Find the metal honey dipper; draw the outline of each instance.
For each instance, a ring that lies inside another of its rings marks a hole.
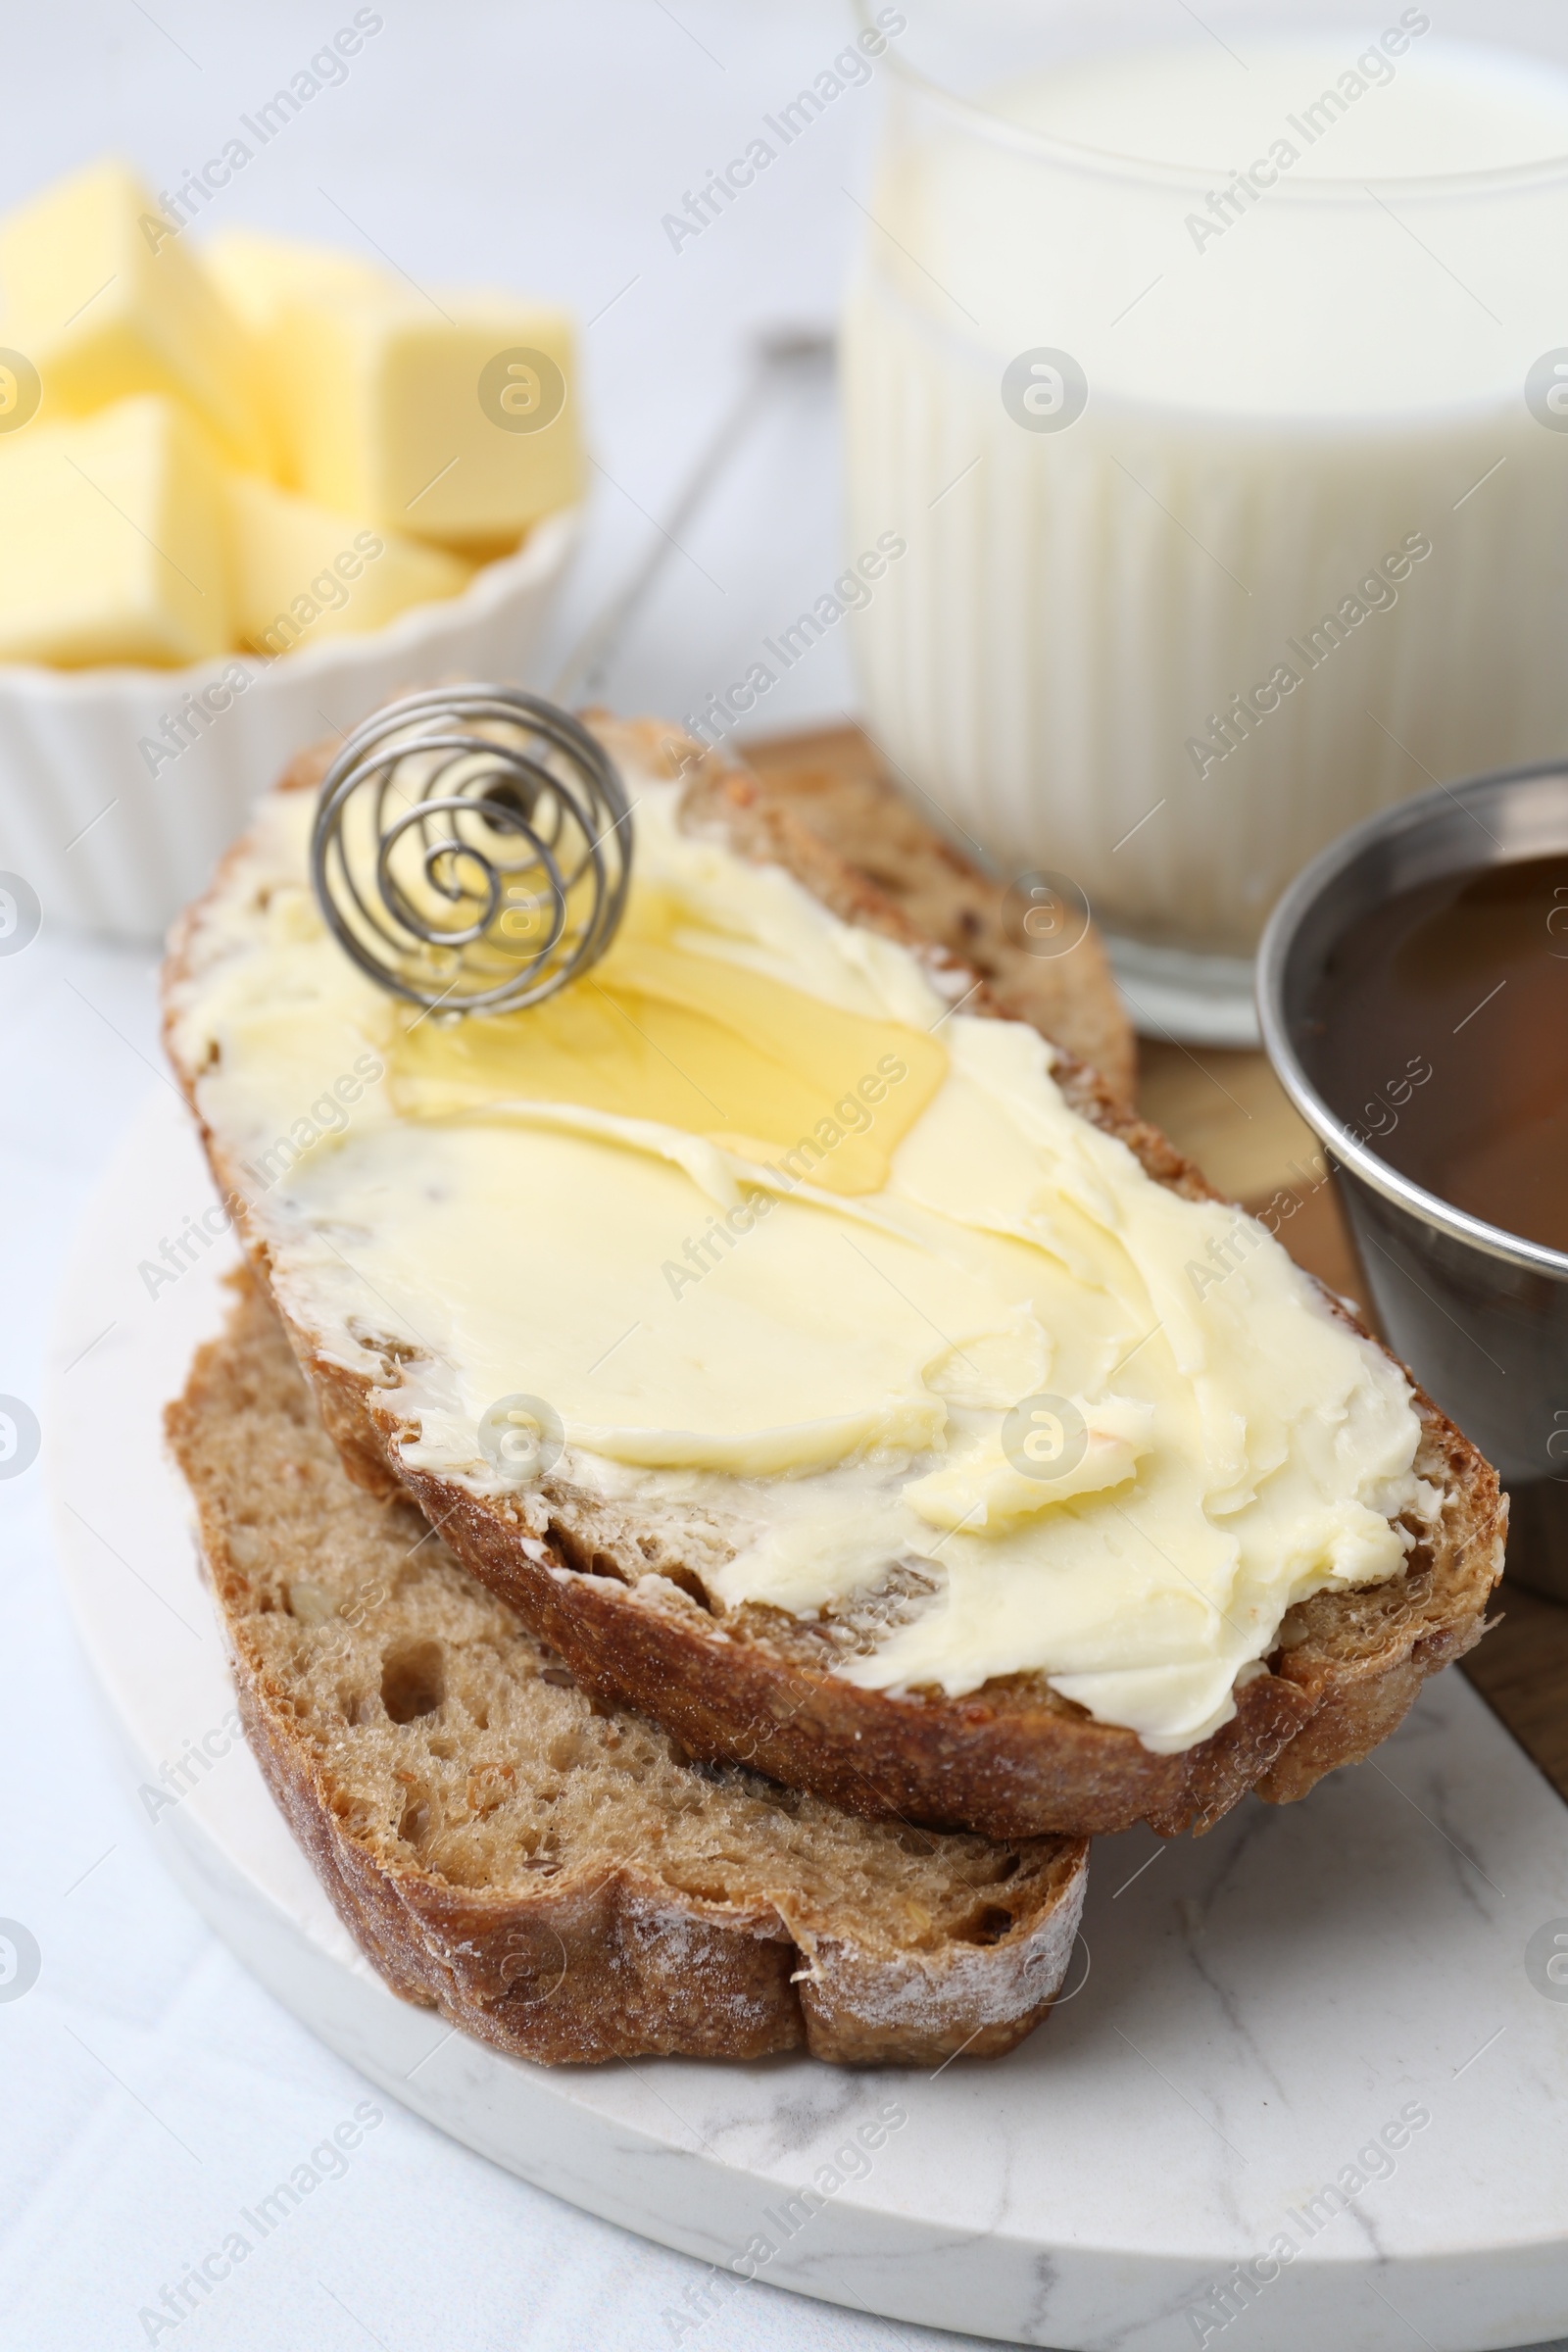
[[[518,689],[475,683],[410,695],[373,713],[344,744],[322,783],[313,834],[311,875],[324,916],[354,962],[392,993],[432,1010],[507,1012],[537,1003],[588,968],[609,947],[623,910],[632,866],[629,811],[621,778],[600,745],[577,720],[552,703]]]

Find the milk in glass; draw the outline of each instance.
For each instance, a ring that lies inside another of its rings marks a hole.
[[[1249,41],[1244,59],[1215,39],[1093,56],[994,91],[972,108],[908,82],[899,94],[844,330],[851,541],[897,528],[909,548],[854,622],[871,727],[901,768],[1009,871],[1049,867],[1073,879],[1111,937],[1134,998],[1189,982],[1215,998],[1207,1034],[1244,1035],[1246,963],[1274,899],[1304,860],[1347,826],[1399,796],[1481,768],[1568,751],[1568,76],[1512,53],[1443,41],[1422,9],[1375,35]]]

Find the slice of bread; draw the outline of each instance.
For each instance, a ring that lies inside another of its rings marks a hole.
[[[1501,1570],[1506,1508],[1492,1468],[1418,1389],[1418,1472],[1442,1496],[1435,1520],[1411,1523],[1406,1572],[1385,1584],[1318,1594],[1289,1612],[1266,1667],[1236,1687],[1236,1714],[1210,1737],[1180,1752],[1160,1753],[1054,1691],[1041,1672],[997,1677],[966,1696],[862,1689],[834,1669],[874,1642],[908,1601],[896,1570],[877,1590],[808,1620],[752,1602],[725,1610],[702,1580],[714,1531],[666,1517],[655,1525],[551,1476],[500,1497],[406,1463],[399,1449],[416,1426],[396,1410],[400,1343],[387,1343],[376,1379],[346,1365],[329,1333],[291,1324],[289,1334],[351,1476],[375,1494],[408,1489],[470,1570],[516,1609],[600,1699],[651,1713],[702,1758],[736,1758],[856,1812],[1008,1837],[1111,1833],[1145,1820],[1163,1836],[1212,1825],[1250,1788],[1275,1802],[1301,1796],[1326,1771],[1360,1759],[1401,1721],[1423,1680],[1480,1638],[1488,1596]],[[753,861],[781,866],[838,917],[902,943],[965,1012],[1007,1018],[984,980],[927,936],[779,794],[655,721],[620,724],[595,714],[594,727],[624,763],[687,778],[682,821]],[[1120,1102],[1097,1072],[1061,1050],[1053,1074],[1074,1112],[1127,1145],[1150,1177],[1196,1201],[1217,1199],[1196,1168]],[[175,931],[166,971],[172,1058],[194,1111],[199,1071],[180,1060],[175,1035],[181,1004],[223,944],[209,928],[209,911],[225,887],[222,871]],[[230,1141],[202,1127],[220,1190],[244,1194]],[[304,790],[318,783],[328,756],[320,750],[298,760],[284,784]],[[260,1272],[268,1273],[267,1239],[248,1214],[240,1223]],[[1360,1331],[1339,1300],[1332,1311]]]
[[[393,1989],[513,2054],[555,2064],[663,2053],[743,2060],[800,2047],[838,2063],[938,2063],[955,2054],[1001,2055],[1042,2020],[1061,1986],[1088,1880],[1086,1842],[1056,1838],[1004,1844],[856,1819],[741,1767],[694,1764],[670,1736],[636,1714],[593,1704],[547,1648],[457,1564],[407,1498],[377,1502],[348,1481],[264,1292],[243,1275],[224,1337],[201,1349],[167,1431],[196,1502],[203,1553],[231,1654],[242,1723],[271,1790],[346,1924]]]

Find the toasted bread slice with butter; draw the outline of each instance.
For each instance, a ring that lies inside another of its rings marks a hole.
[[[224,1335],[201,1349],[167,1429],[197,1504],[202,1550],[231,1654],[244,1729],[272,1792],[347,1926],[395,1990],[512,2054],[555,2064],[664,2053],[746,2060],[802,2047],[834,2062],[938,2064],[952,2055],[1001,2055],[1046,2016],[1067,1969],[1087,1882],[1087,1843],[1063,1838],[1003,1843],[855,1820],[813,1796],[785,1790],[742,1767],[694,1765],[671,1737],[638,1715],[593,1705],[536,1638],[458,1565],[406,1498],[377,1502],[348,1481],[264,1292],[243,1275]]]
[[[1353,1354],[1361,1377],[1397,1399],[1408,1430],[1408,1500],[1382,1518],[1353,1506],[1400,1565],[1338,1584],[1308,1577],[1301,1598],[1262,1619],[1268,1641],[1223,1688],[1211,1732],[1152,1742],[1113,1707],[1081,1699],[1094,1676],[1004,1668],[950,1690],[940,1668],[874,1685],[939,1617],[932,1571],[899,1562],[871,1585],[804,1608],[722,1591],[739,1543],[703,1489],[689,1507],[590,1490],[565,1467],[512,1492],[485,1480],[470,1422],[466,1442],[475,1470],[432,1467],[417,1385],[440,1369],[440,1348],[386,1309],[353,1269],[356,1234],[309,1222],[286,1187],[260,1200],[237,1121],[222,1108],[251,1049],[222,1047],[209,1009],[267,924],[270,896],[281,888],[303,940],[315,918],[272,851],[242,843],[173,938],[167,979],[171,1054],[204,1131],[215,1173],[274,1294],[351,1475],[380,1494],[405,1485],[469,1568],[515,1607],[596,1695],[651,1712],[700,1757],[742,1757],[787,1785],[815,1790],[851,1810],[1004,1836],[1112,1832],[1145,1818],[1162,1835],[1210,1825],[1250,1787],[1276,1800],[1301,1795],[1323,1772],[1359,1758],[1400,1721],[1423,1678],[1479,1638],[1487,1596],[1500,1570],[1505,1509],[1489,1466],[1352,1322],[1237,1217],[1238,1255],[1255,1249],[1292,1295],[1298,1340]],[[890,959],[900,984],[939,1005],[972,1062],[1025,1040],[970,967],[930,940],[779,797],[663,727],[593,722],[632,777],[688,777],[674,823],[682,836],[716,845],[732,887],[757,868],[775,913],[784,897],[808,934],[803,890],[849,961]],[[1051,1098],[1078,1155],[1155,1216],[1216,1201],[1200,1175],[1072,1054],[1050,1055]],[[353,1280],[329,1311],[296,1275],[307,1243],[336,1284],[339,1264]],[[1194,1581],[1134,1519],[1140,1572],[1160,1583],[1156,1554],[1175,1572],[1162,1606]],[[764,1516],[802,1492],[764,1477],[749,1491]],[[1237,1620],[1200,1590],[1219,1654]],[[928,1547],[956,1563],[970,1511]],[[298,762],[288,782],[306,790],[323,768],[319,755]],[[1216,1241],[1213,1217],[1191,1218],[1196,1243]],[[1186,1465],[1167,1447],[1161,1474],[1179,1479]],[[1066,1520],[1091,1514],[1073,1488]],[[803,1314],[831,1304],[820,1284]],[[415,1195],[396,1212],[414,1227]],[[1221,1494],[1222,1514],[1250,1498]],[[1217,1275],[1194,1273],[1199,1298]],[[1250,1377],[1269,1375],[1254,1349]]]

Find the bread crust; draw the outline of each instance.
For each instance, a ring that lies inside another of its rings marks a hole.
[[[308,1629],[292,1624],[278,1561],[266,1557],[265,1487],[290,1489],[288,1536],[305,1555],[362,1556],[371,1569],[406,1550],[406,1536],[388,1535],[386,1510],[349,1485],[260,1287],[244,1275],[225,1334],[198,1351],[183,1396],[166,1410],[167,1433],[196,1501],[203,1557],[227,1644],[243,1729],[274,1798],[345,1924],[394,1991],[511,2054],[554,2065],[666,2054],[750,2060],[799,2048],[839,2064],[937,2064],[958,2053],[994,2057],[1016,2045],[1049,2012],[1067,1968],[1085,1894],[1087,1844],[1070,1839],[1012,1846],[977,1889],[1005,1897],[1004,1934],[897,1946],[898,1918],[875,1950],[762,1846],[747,1861],[754,1891],[744,1899],[695,1893],[611,1839],[531,1886],[461,1884],[401,1854],[356,1779],[355,1741],[398,1737],[384,1721],[364,1732],[366,1696],[323,1734],[299,1701],[315,1642],[350,1643],[339,1616]],[[352,1617],[373,1669],[390,1631],[408,1632],[409,1609],[383,1591],[380,1602]],[[538,1675],[549,1654],[519,1627],[499,1632],[511,1661]],[[295,1645],[293,1677],[280,1672],[259,1631],[283,1619]],[[440,1732],[462,1771],[475,1735],[460,1714]],[[462,1573],[437,1550],[420,1563],[420,1590]],[[713,1792],[693,1774],[682,1803],[701,1808]],[[962,1888],[972,1840],[961,1840],[950,1866]],[[588,1712],[576,1693],[552,1699],[556,1715]]]
[[[698,1578],[639,1575],[575,1518],[570,1497],[546,1480],[522,1497],[489,1497],[401,1461],[400,1445],[413,1427],[372,1397],[371,1382],[325,1359],[311,1331],[289,1330],[349,1473],[375,1494],[406,1487],[474,1574],[525,1618],[597,1696],[656,1716],[699,1757],[742,1759],[785,1785],[811,1789],[850,1811],[1004,1838],[1114,1833],[1145,1821],[1162,1837],[1211,1828],[1250,1788],[1272,1802],[1299,1798],[1327,1772],[1360,1760],[1402,1720],[1422,1681],[1480,1640],[1488,1597],[1501,1572],[1507,1506],[1493,1469],[1412,1380],[1422,1432],[1415,1466],[1444,1495],[1437,1522],[1418,1529],[1404,1575],[1385,1585],[1318,1595],[1289,1614],[1267,1666],[1236,1690],[1236,1716],[1202,1742],[1173,1756],[1152,1753],[1131,1730],[1097,1723],[1034,1673],[994,1680],[963,1699],[861,1690],[836,1675],[832,1630],[753,1606],[718,1619],[693,1597]],[[972,1014],[1009,1018],[985,982],[948,949],[922,936],[904,913],[757,778],[658,721],[617,722],[597,711],[588,717],[607,744],[687,779],[682,820],[755,861],[780,864],[842,919],[894,939],[917,956],[938,989]],[[1159,1131],[1132,1112],[1099,1074],[1057,1045],[1053,1074],[1074,1111],[1127,1146],[1152,1179],[1196,1201],[1222,1199]],[[178,996],[208,900],[176,925],[166,969],[166,1000]],[[239,1191],[195,1105],[195,1072],[183,1069],[170,1050],[221,1191]],[[320,749],[295,762],[284,785],[312,787],[326,764]],[[268,1275],[266,1242],[243,1215],[239,1225],[259,1273]],[[1324,1293],[1335,1315],[1366,1339],[1372,1337],[1345,1302]]]

